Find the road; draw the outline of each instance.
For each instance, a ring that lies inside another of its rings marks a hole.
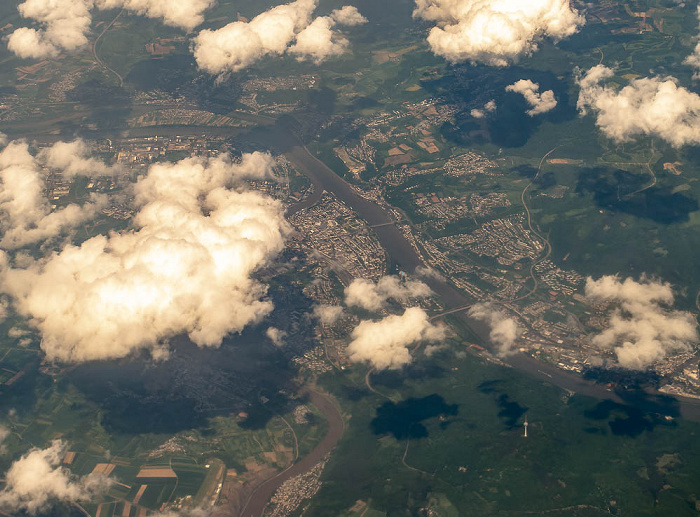
[[[532,222],[531,213],[526,201],[526,193],[540,175],[544,162],[557,148],[557,146],[545,154],[540,161],[537,172],[533,179],[524,189],[521,195],[521,201],[526,211],[527,217],[527,223],[530,230],[535,236],[545,243],[546,249],[547,251],[544,257],[542,257],[536,260],[531,264],[529,272],[533,282],[533,287],[529,292],[522,296],[512,301],[518,301],[526,298],[533,294],[538,289],[538,281],[534,271],[536,265],[547,259],[551,254],[552,249],[549,240],[543,236],[533,228]]]
[[[119,87],[123,87],[124,83],[122,76],[117,72],[108,66],[102,61],[98,55],[98,46],[99,42],[105,34],[123,14],[125,10],[121,10],[117,15],[104,29],[98,36],[92,46],[92,50],[93,56],[95,60],[101,67],[115,75],[118,79],[119,83]]]
[[[321,442],[307,455],[282,472],[258,486],[248,500],[244,508],[240,513],[238,517],[262,517],[265,508],[275,491],[286,481],[294,477],[305,473],[312,468],[328,454],[338,443],[344,432],[344,422],[342,416],[333,401],[325,395],[312,389],[306,389],[301,393],[308,394],[311,403],[321,411],[328,423],[328,432]]]

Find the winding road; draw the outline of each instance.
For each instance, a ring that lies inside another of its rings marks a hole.
[[[552,249],[550,241],[535,230],[532,224],[532,220],[531,213],[526,201],[526,193],[540,175],[544,162],[558,147],[555,147],[545,154],[540,161],[537,172],[530,183],[525,187],[521,195],[521,201],[526,211],[527,217],[527,223],[530,230],[535,236],[545,243],[547,251],[544,256],[534,261],[533,262],[530,267],[530,275],[533,281],[533,286],[531,290],[524,295],[513,300],[514,301],[520,301],[530,296],[535,293],[538,287],[538,281],[536,276],[534,273],[534,268],[540,263],[549,258],[551,254]]]
[[[102,38],[105,34],[123,14],[125,10],[121,10],[117,15],[103,30],[98,36],[92,46],[92,50],[93,56],[96,62],[104,69],[112,73],[118,78],[120,87],[123,87],[124,83],[122,76],[116,71],[105,64],[98,55],[98,44]]]

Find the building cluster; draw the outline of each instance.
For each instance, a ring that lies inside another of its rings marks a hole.
[[[536,264],[534,269],[543,281],[553,291],[557,293],[562,293],[566,295],[573,295],[578,289],[584,281],[584,277],[574,270],[563,270],[555,265],[551,260],[547,259]]]
[[[171,153],[177,153],[177,157],[196,156],[210,157],[220,155],[220,150],[225,143],[226,137],[213,135],[201,136],[175,136],[155,136],[126,138],[118,142],[106,141],[102,144],[103,148],[98,150],[115,153],[117,163],[132,166],[147,165],[164,159]]]
[[[207,111],[196,109],[191,109],[184,107],[163,107],[165,108],[150,111],[141,115],[134,119],[130,120],[130,125],[137,127],[158,126],[166,125],[177,126],[198,126],[221,127],[245,127],[245,122],[239,119],[235,119],[227,116]]]
[[[444,169],[447,175],[455,177],[479,174],[486,175],[498,175],[494,170],[499,164],[473,151],[468,152],[451,158],[444,164]]]
[[[368,164],[375,165],[375,158],[377,151],[373,146],[369,144],[367,139],[363,138],[358,145],[350,146],[349,145],[336,147],[334,150],[339,159],[343,161],[345,165],[352,174],[359,178],[359,174],[363,172],[367,169]]]
[[[320,478],[328,460],[328,455],[326,457],[305,473],[294,477],[286,481],[280,486],[272,497],[265,510],[263,515],[266,517],[285,517],[291,515],[301,504],[305,500],[311,499],[318,491],[322,485]]]
[[[264,91],[269,92],[289,90],[304,90],[313,89],[320,79],[318,75],[313,74],[309,75],[287,76],[260,78],[251,79],[243,83],[242,87],[243,93],[251,93]]]
[[[523,213],[508,218],[496,219],[486,222],[479,228],[471,233],[454,235],[437,239],[436,242],[445,249],[459,252],[465,249],[479,256],[486,256],[494,259],[502,266],[512,266],[521,261],[533,261],[538,258],[544,248],[543,243],[529,230],[524,227],[525,219]]]
[[[290,217],[290,221],[302,236],[310,253],[319,255],[331,265],[341,281],[349,283],[353,278],[364,278],[376,280],[386,272],[386,254],[376,237],[367,224],[343,203],[330,194],[324,194],[320,201],[314,206],[300,211]]]
[[[432,226],[438,229],[445,229],[445,223],[453,222],[467,217],[484,216],[490,214],[494,209],[507,207],[511,204],[505,193],[468,194],[458,197],[441,197],[435,193],[415,193],[412,197],[418,213],[432,220]]]

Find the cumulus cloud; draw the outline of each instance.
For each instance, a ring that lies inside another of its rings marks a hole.
[[[347,350],[349,359],[354,362],[367,362],[376,370],[399,369],[413,361],[408,346],[422,342],[439,342],[445,338],[445,327],[432,324],[426,312],[419,308],[408,308],[402,315],[391,315],[379,321],[364,320],[352,331],[350,343]]]
[[[78,139],[72,142],[58,142],[40,152],[38,156],[39,162],[50,168],[60,170],[64,176],[68,179],[81,175],[96,176],[102,176],[111,175],[118,171],[118,168],[108,166],[103,162],[89,156],[91,151],[88,145],[82,139]]]
[[[299,59],[310,59],[316,62],[320,62],[334,55],[342,54],[348,46],[348,41],[336,29],[336,25],[356,25],[366,21],[354,7],[347,6],[335,11],[331,15],[312,19],[312,15],[317,6],[317,0],[297,0],[291,3],[277,6],[264,12],[248,22],[235,21],[217,30],[203,30],[195,38],[193,44],[193,54],[200,69],[213,75],[217,75],[240,71],[267,56],[278,56],[290,51]]]
[[[472,117],[479,119],[486,117],[488,113],[494,112],[497,108],[495,100],[490,100],[492,101],[487,102],[482,109],[472,109],[470,113]]]
[[[314,306],[312,315],[325,325],[331,325],[337,322],[343,315],[344,310],[342,306],[322,304]]]
[[[69,470],[60,466],[66,449],[65,443],[56,439],[47,449],[34,448],[12,464],[5,477],[6,486],[0,493],[0,508],[12,511],[24,511],[33,514],[45,509],[53,502],[75,502],[93,497],[107,490],[110,484],[109,479],[101,475],[88,475],[82,478],[73,477]]]
[[[122,357],[141,347],[157,353],[170,336],[185,333],[199,346],[219,346],[225,336],[261,319],[273,309],[272,302],[265,299],[266,287],[252,278],[252,274],[282,250],[289,227],[283,216],[284,210],[279,202],[261,193],[247,190],[241,183],[242,178],[260,178],[271,174],[274,161],[268,154],[246,154],[239,165],[225,156],[209,159],[189,158],[173,164],[155,163],[134,187],[138,211],[133,220],[133,229],[94,237],[77,246],[69,245],[44,258],[23,260],[21,267],[7,255],[3,255],[0,276],[0,289],[12,298],[15,310],[41,332],[41,346],[49,359],[72,362]]]
[[[489,338],[492,343],[497,346],[499,356],[507,356],[513,352],[513,348],[521,332],[516,321],[512,318],[507,317],[506,315],[489,304],[476,304],[468,312],[469,316],[487,323],[490,328]]]
[[[692,314],[671,309],[674,302],[674,295],[670,284],[651,280],[644,277],[639,281],[629,278],[622,281],[617,276],[605,276],[597,280],[588,277],[584,291],[589,299],[617,303],[609,317],[609,328],[592,338],[592,343],[602,348],[614,350],[620,365],[626,369],[642,370],[672,353],[691,349],[693,345],[698,342],[697,321]]]
[[[684,60],[684,64],[688,65],[695,70],[693,77],[694,80],[700,78],[700,40],[696,45],[691,55],[690,55]],[[700,22],[700,4],[697,9],[697,15]]]
[[[603,83],[614,75],[614,71],[602,65],[598,65],[583,73],[579,71],[577,79],[580,89],[577,107],[583,116],[591,112],[595,114],[597,126],[610,138],[617,142],[627,142],[637,136],[644,135],[660,138],[677,148],[690,144],[695,145],[700,144],[700,96],[678,85],[676,79],[671,77],[655,77],[634,79],[621,89]]]
[[[571,7],[569,0],[417,0],[413,15],[435,23],[428,36],[428,42],[433,52],[453,63],[467,61],[495,66],[506,66],[522,55],[528,55],[535,51],[540,41],[546,37],[556,41],[572,36],[585,21],[584,17]]]
[[[165,24],[191,30],[203,21],[203,12],[213,4],[215,0],[189,0],[185,2],[175,2],[168,0],[26,0],[17,7],[21,15],[36,22],[40,25],[39,29],[23,27],[15,30],[8,38],[8,49],[21,58],[34,58],[55,57],[62,51],[74,51],[87,45],[92,19],[91,12],[93,8],[102,9],[125,9],[130,12],[162,20]]]
[[[349,41],[334,30],[335,22],[331,17],[318,17],[302,31],[296,36],[296,43],[289,48],[289,52],[295,55],[301,60],[310,60],[318,64],[332,56],[342,55],[349,45]]]
[[[526,112],[528,115],[533,116],[551,111],[557,106],[557,101],[552,90],[541,92],[539,90],[540,86],[532,81],[523,79],[516,82],[506,87],[507,92],[519,93],[524,97],[526,101],[532,108]]]
[[[412,298],[427,297],[432,295],[431,289],[423,282],[416,280],[402,280],[395,276],[383,276],[376,284],[368,280],[359,278],[354,280],[345,290],[345,303],[349,306],[356,306],[371,311],[377,311],[384,307],[389,298],[404,302]]]
[[[269,327],[266,331],[266,335],[272,342],[275,346],[280,347],[284,346],[287,335],[288,336],[287,332],[286,332],[274,327]]]
[[[96,0],[95,3],[98,9],[124,9],[135,14],[161,20],[167,25],[184,29],[190,31],[199,25],[204,21],[204,12],[216,3],[215,0],[191,0],[183,1],[161,0]]]
[[[345,6],[340,9],[337,9],[332,12],[330,17],[337,23],[340,25],[351,26],[356,26],[364,24],[369,21],[362,15],[356,7],[352,6]]]
[[[108,168],[96,160],[87,160],[80,154],[70,155],[85,144],[58,144],[34,157],[30,152],[28,144],[22,141],[15,141],[8,144],[0,153],[0,226],[3,232],[0,241],[0,248],[9,249],[17,248],[56,236],[94,217],[105,201],[104,196],[92,196],[90,201],[82,205],[71,204],[54,212],[43,194],[45,185],[42,167],[51,167],[65,170],[67,176],[88,173],[93,167],[101,172]]]

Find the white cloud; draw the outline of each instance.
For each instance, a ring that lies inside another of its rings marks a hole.
[[[692,53],[684,60],[684,64],[688,65],[695,70],[693,77],[693,79],[700,79],[700,40],[696,45]],[[697,15],[700,22],[700,4],[697,9]]]
[[[60,170],[65,178],[69,179],[79,175],[90,176],[96,176],[111,175],[117,172],[118,168],[108,166],[103,162],[97,159],[89,157],[90,148],[82,139],[78,139],[72,142],[58,142],[40,152],[38,156],[39,162],[50,168]]]
[[[96,6],[100,9],[112,9],[123,8],[132,13],[145,16],[149,18],[160,19],[167,25],[181,28],[190,31],[199,25],[204,21],[204,12],[215,4],[215,0],[190,0],[184,1],[162,0],[96,0]]]
[[[8,49],[21,58],[34,58],[55,57],[62,51],[74,51],[87,45],[92,19],[91,10],[95,8],[100,9],[125,9],[129,12],[163,20],[165,24],[191,30],[204,21],[203,12],[214,4],[214,0],[191,0],[178,2],[169,0],[26,0],[17,7],[21,15],[40,24],[40,29],[22,27],[14,31],[8,38]]]
[[[107,490],[110,484],[109,479],[103,476],[90,474],[82,478],[73,477],[69,470],[60,466],[64,455],[66,446],[62,441],[56,440],[46,449],[34,448],[12,464],[5,477],[6,486],[0,493],[0,507],[12,511],[24,511],[33,514],[45,509],[53,502],[57,501],[66,502],[75,502],[93,497]]]
[[[349,45],[349,41],[334,30],[335,22],[331,17],[318,17],[302,31],[296,37],[296,43],[289,48],[289,52],[297,56],[301,60],[307,59],[319,64],[332,56],[342,55]]]
[[[6,254],[0,277],[0,288],[12,297],[15,309],[42,333],[41,345],[48,358],[63,361],[81,361],[122,357],[142,347],[158,354],[167,338],[184,332],[199,346],[219,346],[225,336],[261,319],[272,310],[272,302],[264,299],[266,288],[250,276],[283,249],[285,237],[290,231],[279,202],[261,193],[247,190],[239,183],[242,177],[263,177],[271,173],[274,161],[268,154],[245,154],[241,164],[233,163],[225,156],[210,160],[190,158],[174,164],[162,163],[153,165],[134,187],[138,211],[133,220],[134,229],[92,238],[78,246],[66,245],[58,252],[37,260],[23,260],[23,267],[17,267]]]
[[[498,347],[498,355],[503,356],[507,356],[513,352],[513,348],[521,332],[516,321],[488,304],[483,303],[472,306],[468,313],[472,318],[487,322],[490,327],[490,332],[489,337],[491,342]]]
[[[541,93],[539,91],[539,85],[530,80],[522,79],[506,87],[506,91],[522,94],[526,101],[531,107],[527,112],[528,115],[533,116],[551,111],[557,106],[557,101],[552,90],[545,91]]]
[[[487,102],[482,109],[472,109],[470,113],[472,117],[479,119],[486,117],[488,113],[494,112],[497,108],[495,100],[490,100],[492,101]]]
[[[399,369],[412,361],[412,357],[408,349],[410,345],[422,342],[438,342],[444,339],[445,335],[444,327],[432,324],[424,310],[414,307],[406,310],[402,316],[392,315],[378,321],[363,321],[353,330],[350,343],[347,350],[349,359],[354,362],[367,362],[374,368],[378,370],[391,369]]]
[[[291,3],[277,6],[262,13],[249,22],[235,21],[217,30],[203,30],[193,40],[193,54],[200,69],[213,75],[217,75],[240,71],[267,56],[278,56],[288,52],[296,55],[298,59],[309,59],[320,62],[331,56],[343,53],[348,46],[348,42],[335,28],[336,24],[355,25],[362,23],[361,17],[355,8],[348,6],[334,12],[329,16],[311,19],[317,5],[317,0],[297,0]]]
[[[332,10],[331,17],[338,25],[353,26],[363,25],[369,21],[362,15],[356,7],[352,6],[345,6],[340,9]]]
[[[423,266],[419,266],[415,269],[414,273],[418,276],[428,279],[432,279],[444,281],[447,279],[442,275],[435,269]]]
[[[92,0],[27,0],[18,6],[18,10],[23,17],[31,19],[37,22],[43,27],[39,30],[24,27],[16,30],[8,37],[8,48],[19,57],[28,58],[55,57],[62,50],[73,51],[87,44],[87,35],[92,21],[90,11],[92,7]]]
[[[628,85],[620,89],[603,83],[614,76],[614,70],[599,64],[584,73],[579,72],[577,80],[580,90],[577,106],[580,112],[585,116],[589,111],[595,113],[597,126],[610,138],[617,142],[627,142],[637,136],[644,135],[660,138],[675,147],[700,144],[700,96],[678,85],[676,79],[671,77],[663,78],[657,77],[633,79]]]
[[[93,218],[106,199],[101,196],[92,196],[91,201],[81,206],[72,204],[53,212],[43,193],[45,186],[41,166],[64,165],[68,167],[67,175],[88,172],[91,166],[104,171],[107,167],[100,162],[85,159],[80,155],[70,156],[63,145],[70,147],[74,144],[58,144],[37,157],[31,155],[27,142],[15,141],[8,144],[0,153],[0,226],[3,232],[0,242],[0,248],[11,249],[20,247],[59,235],[81,223]],[[57,155],[61,160],[51,158],[53,149],[58,149]]]
[[[402,280],[395,276],[384,276],[376,284],[368,280],[359,278],[354,280],[350,285],[345,288],[345,303],[349,306],[356,306],[372,311],[378,311],[385,305],[388,299],[392,298],[396,300],[405,302],[411,298],[427,297],[432,295],[431,289],[423,282],[416,280]]]
[[[280,347],[285,346],[285,341],[288,335],[286,332],[274,327],[269,327],[266,331],[266,335],[272,342],[275,346]]]
[[[312,315],[325,325],[331,325],[337,322],[343,315],[344,310],[342,306],[328,305],[324,304],[314,306]]]
[[[590,299],[617,303],[617,307],[611,311],[609,325],[607,329],[592,338],[592,343],[604,349],[613,349],[621,366],[628,369],[641,370],[675,352],[690,350],[693,344],[698,343],[697,321],[693,315],[689,313],[670,309],[674,302],[674,295],[670,284],[649,280],[643,276],[639,282],[627,277],[623,282],[617,276],[604,276],[597,280],[587,279],[585,290],[586,296]]]
[[[546,37],[557,41],[573,35],[585,21],[584,17],[571,7],[568,0],[417,0],[413,16],[437,23],[436,27],[432,28],[428,37],[428,42],[433,52],[453,63],[467,61],[478,62],[494,66],[505,66],[523,55],[528,55],[535,51],[540,41]]]

